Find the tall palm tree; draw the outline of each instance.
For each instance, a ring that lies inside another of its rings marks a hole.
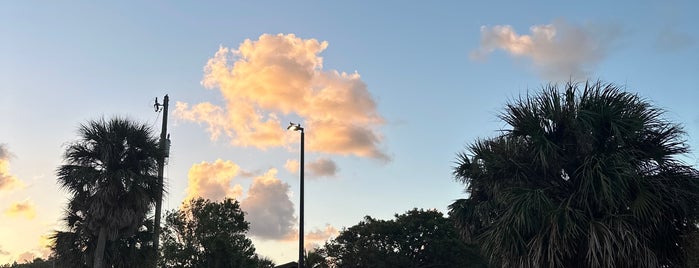
[[[133,235],[138,231],[157,196],[158,182],[156,174],[157,170],[157,160],[161,153],[158,144],[149,127],[121,118],[114,118],[107,121],[103,119],[91,121],[80,126],[78,140],[68,145],[64,155],[65,164],[59,167],[57,173],[59,185],[74,196],[68,205],[69,219],[71,214],[80,215],[86,227],[97,239],[95,246],[93,267],[104,268],[104,254],[106,242]]]
[[[509,102],[500,118],[511,127],[495,138],[478,140],[457,157],[454,173],[456,179],[467,185],[468,198],[458,200],[450,206],[450,212],[465,239],[479,243],[485,256],[495,265],[506,267],[670,267],[683,266],[687,256],[686,235],[697,231],[699,196],[699,172],[677,158],[688,151],[681,127],[664,119],[662,111],[636,95],[622,91],[615,84],[593,83],[567,83],[563,91],[556,85],[548,85],[541,93]]]

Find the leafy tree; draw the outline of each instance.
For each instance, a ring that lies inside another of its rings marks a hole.
[[[327,243],[319,252],[327,261],[331,267],[471,267],[485,267],[473,246],[468,246],[458,238],[451,220],[444,217],[442,213],[434,210],[422,210],[414,209],[400,215],[396,214],[394,220],[380,220],[367,216],[358,224],[342,231],[337,238]]]
[[[90,262],[87,256],[71,260],[71,267],[90,266],[101,268],[105,266],[105,247],[113,247],[132,238],[143,227],[146,216],[157,196],[158,182],[156,175],[157,167],[157,159],[162,153],[158,148],[158,143],[148,126],[120,118],[114,118],[108,121],[102,120],[90,121],[79,128],[79,139],[68,146],[64,155],[65,164],[59,167],[57,173],[59,185],[72,195],[67,207],[65,220],[70,231],[56,233],[56,251],[66,253],[71,252],[73,258],[89,251],[94,254],[94,261]],[[117,254],[118,250],[111,250],[110,253]]]
[[[251,240],[244,235],[249,230],[249,223],[244,220],[244,213],[240,208],[239,203],[232,199],[226,199],[221,202],[213,202],[199,198],[189,201],[183,208],[167,213],[162,236],[162,265],[168,267],[210,267],[214,268],[233,267],[273,267],[273,263],[267,259],[257,256]]]
[[[468,198],[458,200],[451,205],[451,214],[466,240],[480,244],[483,252],[494,265],[506,267],[684,267],[687,255],[687,234],[697,232],[699,180],[699,172],[676,158],[688,150],[681,127],[663,118],[663,111],[634,94],[624,92],[614,85],[597,83],[567,83],[562,91],[556,84],[545,87],[541,93],[507,103],[504,113],[499,117],[511,127],[497,137],[475,141],[466,151],[458,155],[454,172],[456,179],[467,185]]]

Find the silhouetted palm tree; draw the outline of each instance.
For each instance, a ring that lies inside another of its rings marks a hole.
[[[698,213],[699,176],[696,170],[676,158],[688,150],[681,127],[662,118],[664,113],[636,95],[624,92],[613,85],[598,82],[581,84],[567,83],[563,93],[554,85],[548,86],[539,94],[510,102],[501,117],[511,128],[494,138],[479,140],[458,156],[454,173],[456,178],[467,185],[468,198],[455,201],[450,207],[450,214],[456,221],[464,238],[480,244],[484,254],[495,265],[506,267],[683,267],[686,259],[686,234],[697,231]]]
[[[94,248],[94,267],[104,267],[104,254],[106,242],[133,235],[143,226],[143,222],[157,196],[158,182],[156,174],[157,170],[157,159],[161,153],[158,147],[158,143],[149,127],[121,118],[114,118],[108,121],[102,120],[90,121],[79,128],[79,139],[68,146],[64,155],[65,164],[60,167],[57,172],[59,184],[71,193],[73,197],[68,206],[66,219],[70,226],[79,221],[83,226],[81,231],[88,231],[97,238],[97,241],[90,241],[88,247]],[[80,242],[77,238],[72,241]]]

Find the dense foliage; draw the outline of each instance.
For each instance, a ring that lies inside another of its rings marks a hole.
[[[102,267],[106,266],[135,267],[134,261],[144,260],[135,256],[147,254],[148,231],[146,217],[157,196],[158,182],[156,174],[157,168],[157,159],[161,153],[149,127],[121,118],[114,118],[107,121],[103,119],[89,122],[80,126],[78,133],[80,139],[68,145],[64,157],[64,165],[60,166],[57,172],[59,185],[71,195],[66,211],[65,221],[68,231],[58,231],[54,237],[58,263],[65,267]],[[89,258],[86,254],[94,254],[94,258]]]
[[[509,103],[500,118],[511,127],[497,137],[479,140],[458,156],[454,173],[457,179],[467,185],[468,198],[457,201],[451,205],[451,216],[455,219],[464,238],[481,245],[483,252],[494,265],[508,267],[684,267],[691,248],[690,234],[697,233],[699,198],[699,178],[697,170],[679,160],[679,156],[689,151],[681,127],[664,119],[662,111],[636,95],[622,91],[614,85],[597,82],[584,84],[568,83],[563,90],[554,85],[546,87],[541,93],[524,97]]]
[[[451,220],[444,217],[442,213],[434,210],[423,210],[413,209],[403,214],[395,215],[395,220],[380,220],[367,216],[358,224],[343,230],[338,237],[328,243],[317,252],[328,261],[325,265],[318,264],[317,267],[456,267],[462,268],[473,267],[485,267],[475,248],[462,242],[458,237]],[[318,259],[311,255],[309,259]]]
[[[215,268],[234,267],[238,268],[253,267],[274,267],[272,262],[257,255],[250,239],[245,236],[250,224],[244,220],[244,213],[240,208],[239,203],[232,199],[226,199],[221,202],[213,202],[200,198],[191,200],[180,209],[169,212],[166,217],[162,235],[162,266],[169,267],[208,267]]]

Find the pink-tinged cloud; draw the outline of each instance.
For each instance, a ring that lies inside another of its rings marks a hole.
[[[29,263],[33,261],[37,256],[34,252],[28,251],[27,251],[20,254],[17,259],[17,263]]]
[[[28,263],[32,262],[36,258],[48,259],[52,252],[51,248],[53,244],[52,239],[49,237],[52,235],[43,235],[39,237],[39,246],[33,250],[26,251],[18,255],[16,262],[19,263]]]
[[[246,172],[242,172],[240,167],[235,163],[219,159],[212,163],[204,162],[195,164],[190,168],[189,175],[186,200],[199,197],[216,201],[226,198],[233,198],[239,200],[242,208],[246,213],[246,221],[250,222],[250,234],[263,239],[282,239],[291,233],[296,223],[295,208],[289,196],[289,185],[276,178],[277,170],[273,168],[261,175],[254,178],[246,193],[240,184],[234,183],[235,177],[247,177],[251,175]]]
[[[6,251],[1,247],[3,246],[0,246],[0,255],[8,255],[11,253],[7,251]]]
[[[34,204],[28,200],[23,201],[11,203],[9,207],[4,211],[5,215],[12,217],[23,217],[30,220],[34,219],[36,216],[36,209]]]
[[[204,162],[192,165],[188,174],[188,183],[185,200],[189,200],[199,197],[216,201],[220,201],[226,198],[233,198],[238,199],[242,196],[243,187],[237,184],[232,184],[232,180],[240,173],[240,167],[236,164],[230,161],[226,161],[219,159],[212,163]]]
[[[319,247],[329,240],[339,235],[339,231],[331,225],[327,224],[324,228],[315,228],[309,232],[306,232],[304,239],[304,244],[305,248],[310,249],[318,248]],[[284,239],[287,241],[298,241],[298,230],[293,230],[293,233],[291,233]]]
[[[335,162],[329,159],[325,158],[320,158],[312,162],[306,164],[307,169],[312,177],[331,177],[336,175],[338,171],[338,168]]]
[[[207,102],[192,105],[181,102],[176,103],[175,116],[184,120],[206,124],[212,139],[226,137],[235,146],[254,146],[262,149],[298,143],[298,136],[287,133],[285,128],[288,120],[280,120],[282,116],[294,115],[302,118],[307,135],[307,150],[335,154],[368,157],[389,161],[388,155],[381,149],[382,136],[378,129],[384,122],[370,93],[358,73],[348,73],[323,69],[323,58],[318,55],[329,46],[327,42],[321,42],[315,39],[303,39],[291,34],[263,35],[257,40],[246,40],[236,49],[222,47],[207,63],[202,84],[206,88],[219,90],[223,98],[221,106]]]
[[[270,169],[265,174],[255,178],[247,194],[246,198],[242,200],[241,207],[246,213],[246,220],[250,222],[250,234],[259,238],[266,239],[282,239],[292,232],[296,222],[296,218],[294,214],[294,205],[291,201],[288,194],[290,186],[277,178],[276,179],[277,169]]]
[[[529,35],[519,34],[509,25],[481,26],[481,47],[470,54],[473,59],[481,59],[496,50],[503,50],[515,57],[530,59],[536,70],[546,79],[553,80],[583,79],[587,77],[600,62],[606,57],[615,41],[619,38],[621,31],[617,25],[571,25],[562,20],[556,20],[552,24],[531,26]]]
[[[6,192],[25,187],[24,184],[15,176],[10,173],[10,164],[9,160],[11,155],[7,148],[5,144],[0,144],[0,192]]]

